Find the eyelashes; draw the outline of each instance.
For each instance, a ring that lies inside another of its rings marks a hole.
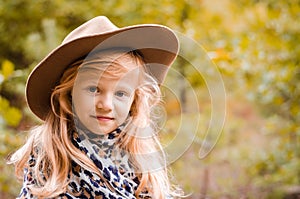
[[[115,95],[118,97],[122,97],[126,96],[126,92],[121,91],[117,91],[116,93],[115,91]]]
[[[100,93],[100,91],[97,86],[89,86],[89,88],[88,86],[86,90],[91,93],[96,94],[96,93]]]
[[[130,92],[129,92],[125,90],[118,90],[114,92],[114,95],[119,98],[131,97],[130,96]],[[101,90],[96,86],[88,86],[85,90],[89,91],[88,92],[88,93],[96,95],[99,94],[101,94]]]

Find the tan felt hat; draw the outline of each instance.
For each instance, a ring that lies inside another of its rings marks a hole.
[[[159,84],[162,83],[170,66],[177,56],[179,48],[179,42],[174,32],[167,27],[155,24],[144,24],[118,28],[105,16],[98,16],[88,21],[77,28],[67,35],[61,44],[46,56],[32,71],[28,78],[26,86],[26,96],[29,107],[36,116],[44,121],[50,109],[50,97],[53,90],[58,83],[65,69],[73,62],[87,55],[96,48],[99,49],[104,49],[120,47],[124,47],[140,51],[152,76],[156,79]]]

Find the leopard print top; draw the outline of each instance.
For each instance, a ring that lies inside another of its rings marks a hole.
[[[129,154],[123,150],[117,145],[121,138],[120,133],[122,130],[122,125],[114,131],[106,135],[99,135],[86,131],[80,131],[72,133],[72,140],[73,144],[90,158],[102,174],[102,178],[96,174],[80,166],[76,162],[72,161],[72,168],[68,176],[69,180],[67,191],[55,198],[70,199],[78,198],[87,199],[136,199],[135,192],[139,184],[139,179],[135,174],[134,169],[129,160]],[[37,186],[32,169],[35,162],[35,156],[31,155],[29,162],[29,168],[25,170],[24,180],[19,199],[34,199],[38,197],[33,196],[30,190],[30,186]],[[140,193],[139,198],[150,199],[151,196],[146,190]]]

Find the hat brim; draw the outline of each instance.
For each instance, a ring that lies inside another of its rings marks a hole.
[[[179,46],[177,37],[172,30],[164,26],[148,24],[150,25],[143,25],[131,26],[104,33],[79,38],[59,46],[47,55],[33,70],[29,76],[26,85],[26,95],[27,103],[32,112],[41,119],[44,121],[48,113],[51,108],[50,103],[51,94],[66,68],[72,63],[82,57],[86,56],[90,52],[97,47],[103,49],[108,48],[125,47],[138,50],[143,54],[144,59],[152,74],[160,85],[164,79],[169,67],[174,61],[178,53]]]

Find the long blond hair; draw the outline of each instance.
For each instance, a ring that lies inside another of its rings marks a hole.
[[[64,73],[59,84],[54,90],[51,96],[51,106],[52,108],[43,124],[33,129],[25,145],[13,154],[10,159],[10,163],[14,163],[16,174],[20,179],[24,176],[23,169],[29,167],[28,160],[31,155],[35,156],[36,160],[33,170],[36,180],[36,186],[29,187],[33,194],[39,197],[54,197],[66,191],[68,184],[67,177],[70,171],[72,160],[81,166],[94,172],[103,178],[99,170],[90,159],[72,144],[71,139],[71,133],[74,126],[73,122],[72,101],[71,93],[77,75],[78,69],[84,61],[80,60],[71,65]],[[146,189],[152,194],[154,198],[165,198],[166,195],[178,195],[172,189],[168,177],[166,166],[166,159],[157,135],[155,125],[152,121],[151,111],[155,105],[161,101],[161,95],[159,87],[154,79],[147,73],[145,65],[140,54],[136,51],[125,52],[132,57],[145,73],[143,79],[148,81],[135,90],[135,97],[131,109],[131,119],[127,124],[122,133],[124,137],[123,142],[119,144],[132,155],[131,159],[134,164],[139,177],[140,183],[135,193],[137,199],[140,192]],[[140,138],[139,132],[146,129],[148,137]],[[156,163],[149,168],[149,162]]]

